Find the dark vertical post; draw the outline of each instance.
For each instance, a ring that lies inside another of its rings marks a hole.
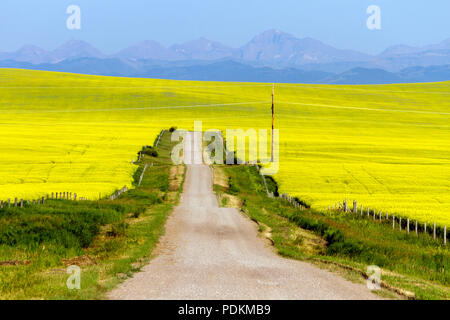
[[[273,142],[274,136],[274,85],[273,83],[272,90],[272,106],[271,110],[272,114],[272,123],[271,140],[271,162],[275,161],[274,160],[273,150],[273,146],[274,140]]]

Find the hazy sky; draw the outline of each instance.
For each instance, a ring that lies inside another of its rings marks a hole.
[[[35,44],[47,49],[52,49],[72,38],[86,40],[106,53],[112,53],[142,40],[155,40],[165,45],[183,42],[201,37],[217,40],[233,47],[237,47],[247,42],[255,35],[268,29],[278,29],[292,34],[298,37],[312,37],[339,48],[355,49],[370,53],[377,53],[389,46],[395,44],[424,45],[439,42],[450,37],[450,0],[272,0],[76,0],[0,0],[0,51],[13,51],[25,44]],[[368,30],[366,26],[367,15],[366,10],[372,3],[381,7],[382,30]],[[68,30],[66,26],[67,17],[66,8],[73,3],[81,8],[81,30]]]

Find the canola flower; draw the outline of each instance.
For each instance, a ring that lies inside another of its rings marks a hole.
[[[142,145],[152,144],[160,130],[173,126],[193,130],[194,120],[202,120],[204,129],[250,128],[269,129],[271,124],[270,111],[271,84],[256,83],[206,82],[119,78],[7,69],[0,69],[0,200],[17,197],[31,199],[53,192],[73,192],[92,199],[107,195],[126,185],[131,188],[132,176],[136,166],[131,163]],[[305,84],[275,84],[275,127],[280,130],[280,169],[275,177],[280,184],[280,191],[299,197],[317,208],[324,208],[345,199],[356,200],[364,206],[426,222],[450,226],[450,81],[441,83],[358,86],[309,85]]]

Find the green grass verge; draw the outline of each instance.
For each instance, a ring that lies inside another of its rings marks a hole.
[[[270,228],[273,244],[282,256],[311,261],[325,267],[330,263],[350,266],[355,270],[365,272],[368,265],[378,265],[382,270],[382,280],[391,286],[414,293],[416,299],[450,299],[450,253],[448,248],[426,235],[407,234],[403,232],[394,231],[390,225],[366,219],[354,214],[326,213],[311,209],[300,210],[293,207],[286,201],[278,198],[271,199],[266,196],[266,191],[256,167],[252,166],[220,166],[230,178],[228,189],[215,185],[216,192],[223,192],[239,196],[243,203],[243,211],[253,219]],[[270,182],[269,187],[274,191],[275,185]]]
[[[6,208],[0,210],[0,299],[101,299],[110,290],[137,271],[151,259],[151,253],[164,231],[164,224],[171,210],[178,200],[181,189],[169,192],[170,152],[172,144],[167,130],[156,149],[157,158],[148,153],[138,165],[135,175],[138,179],[144,165],[149,164],[141,186],[123,194],[115,200],[81,201],[50,200],[40,206],[27,206],[23,208]],[[78,265],[81,269],[81,290],[68,290],[66,283],[69,276],[66,272],[68,265]]]

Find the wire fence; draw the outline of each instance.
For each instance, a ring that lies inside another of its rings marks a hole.
[[[89,199],[86,197],[78,197],[78,193],[68,192],[53,192],[44,196],[40,197],[36,199],[28,200],[20,199],[16,197],[12,200],[9,198],[5,201],[0,199],[0,209],[6,208],[17,207],[22,208],[26,206],[36,205],[40,205],[44,204],[48,200],[64,200],[83,201]]]
[[[22,198],[15,197],[14,199],[9,198],[6,200],[0,200],[0,209],[16,207],[17,208],[23,208],[29,206],[43,205],[48,200],[65,200],[80,201],[84,201],[91,200],[87,197],[80,197],[77,193],[73,192],[53,192],[44,196],[40,197],[36,199],[25,200]],[[121,195],[129,190],[127,186],[124,187],[116,191],[107,198],[110,200],[115,200]],[[148,166],[147,162],[139,178],[138,187],[141,185],[145,172]],[[155,146],[156,148],[159,143],[161,138],[164,134],[166,130],[162,130],[156,139]],[[138,161],[142,160],[144,155],[140,151]],[[101,199],[101,192],[98,199]],[[150,164],[153,166],[153,163]]]
[[[389,213],[378,210],[372,209],[369,207],[365,208],[362,204],[358,207],[358,202],[353,199],[353,207],[349,206],[346,198],[342,203],[339,202],[324,209],[329,212],[332,211],[337,212],[358,214],[361,217],[369,219],[376,222],[392,223],[392,229],[400,231],[400,232],[405,231],[407,234],[414,233],[418,236],[421,233],[431,235],[435,240],[442,239],[445,246],[447,243],[447,226],[438,226],[435,221],[431,226],[424,222],[420,222],[417,220],[412,220],[408,217],[404,217],[393,214],[389,215]]]

